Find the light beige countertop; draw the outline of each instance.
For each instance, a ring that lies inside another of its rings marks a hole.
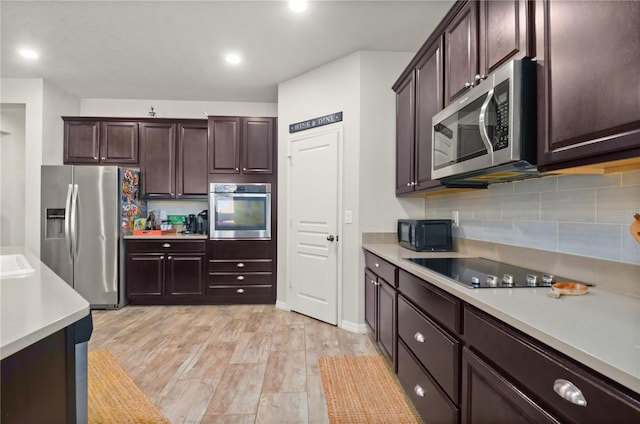
[[[404,258],[431,257],[468,257],[472,255],[453,252],[432,253],[412,251],[401,247],[396,243],[363,242],[363,248],[407,271],[433,284],[441,289],[482,310],[636,392],[640,394],[640,297],[606,290],[600,286],[590,287],[587,294],[579,296],[563,296],[558,299],[548,297],[549,288],[471,289],[408,261]]]
[[[0,251],[3,259],[10,260],[12,255],[23,255],[27,262],[30,269],[21,276],[17,272],[13,275],[0,278],[0,355],[3,359],[39,341],[87,316],[90,312],[90,306],[88,302],[30,252],[24,248],[2,247]],[[3,266],[2,274],[6,274],[9,267]]]

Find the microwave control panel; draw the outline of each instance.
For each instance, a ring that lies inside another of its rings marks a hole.
[[[507,148],[509,145],[509,90],[508,81],[504,81],[495,88],[493,99],[495,103],[496,123],[493,140],[493,149],[496,151]]]

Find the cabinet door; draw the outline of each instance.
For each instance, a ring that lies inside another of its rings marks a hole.
[[[397,291],[383,280],[378,278],[378,321],[378,344],[383,351],[388,357],[393,365],[395,372],[396,333],[396,325]]]
[[[205,287],[205,253],[201,254],[170,254],[167,258],[167,270],[166,287],[167,295],[172,296],[195,295],[204,295]]]
[[[82,120],[76,121],[64,120],[64,164],[76,164],[99,163],[100,159],[100,144],[99,121],[88,121]]]
[[[128,254],[126,261],[126,291],[128,297],[155,296],[162,296],[164,292],[164,280],[165,254]]]
[[[538,165],[544,171],[569,166],[581,165],[638,156],[640,152],[640,71],[640,1],[586,1],[582,2],[562,1],[536,2],[536,25],[538,84]]]
[[[178,156],[176,181],[177,191],[177,197],[204,196],[208,195],[208,157],[207,153],[208,145],[208,132],[207,121],[200,123],[180,123],[177,125],[178,137]]]
[[[439,42],[435,43],[432,48],[427,51],[416,67],[415,76],[415,132],[415,190],[421,190],[441,186],[440,181],[431,179],[432,161],[433,150],[432,145],[432,117],[443,109],[443,72],[442,59],[443,43],[441,37]]]
[[[377,277],[367,269],[365,269],[365,320],[372,332],[373,339],[377,340],[377,324],[376,320],[377,312]]]
[[[461,423],[560,423],[557,420],[495,370],[470,351],[464,347],[462,358],[462,384]]]
[[[446,28],[444,33],[445,45],[445,104],[448,105],[452,100],[465,91],[473,81],[478,69],[477,52],[477,2],[471,1],[464,6],[454,18],[450,25]]]
[[[240,119],[235,117],[209,117],[208,123],[209,129],[209,173],[240,173]]]
[[[101,122],[101,138],[100,147],[101,163],[108,164],[138,164],[138,122],[122,122],[116,121],[114,122]]]
[[[242,173],[267,174],[272,174],[273,170],[274,128],[274,118],[242,118],[242,144],[241,148],[242,154]]]
[[[414,160],[414,120],[415,116],[414,101],[414,74],[412,73],[398,88],[396,92],[396,194],[409,193],[413,191],[413,186],[412,184],[414,172],[413,168]]]
[[[143,196],[147,198],[174,198],[176,191],[175,176],[176,156],[175,125],[170,123],[140,123],[141,158],[140,162]]]
[[[484,0],[479,3],[480,10],[479,15],[479,52],[480,72],[484,75],[488,75],[509,60],[520,59],[526,56],[532,55],[530,44],[533,40],[528,31],[534,27],[527,22],[533,17],[528,8],[534,3],[523,0],[514,0],[492,1]]]

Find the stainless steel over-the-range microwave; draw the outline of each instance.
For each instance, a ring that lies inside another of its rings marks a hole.
[[[536,86],[535,63],[527,59],[510,61],[494,72],[487,79],[482,80],[453,103],[432,117],[432,178],[450,185],[458,183],[479,184],[537,176],[536,161]]]

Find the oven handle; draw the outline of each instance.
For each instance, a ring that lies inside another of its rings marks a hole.
[[[487,95],[485,100],[481,108],[479,116],[479,120],[480,134],[481,138],[487,149],[488,154],[490,155],[491,165],[495,164],[494,163],[493,152],[493,147],[489,138],[486,125],[487,112],[488,106],[493,97],[494,92],[494,88],[491,88]]]

